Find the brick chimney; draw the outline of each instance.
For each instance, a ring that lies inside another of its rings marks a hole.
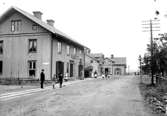
[[[55,21],[51,19],[48,19],[47,22],[48,25],[53,26],[54,26],[54,23]]]
[[[43,13],[39,11],[34,11],[33,14],[35,17],[41,20],[42,19],[42,15]]]

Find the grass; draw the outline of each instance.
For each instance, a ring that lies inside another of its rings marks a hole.
[[[158,115],[156,116],[164,116],[164,113],[161,113],[155,110],[158,106],[154,105],[155,104],[154,100],[150,100],[153,98],[155,98],[159,101],[165,106],[165,103],[164,96],[167,95],[166,92],[167,94],[167,83],[166,81],[162,81],[161,83],[154,86],[151,85],[148,80],[150,80],[150,78],[144,78],[143,80],[142,78],[142,83],[139,84],[140,91],[145,101],[147,107],[149,106],[153,112],[154,113]]]

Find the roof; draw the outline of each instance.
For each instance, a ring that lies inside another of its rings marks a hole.
[[[90,56],[102,58],[104,57],[104,54],[102,53],[94,53],[89,55],[92,55]]]
[[[77,44],[83,47],[86,47],[75,40],[71,38],[65,34],[54,27],[49,25],[41,20],[37,18],[29,13],[20,9],[16,7],[13,6],[10,8],[3,14],[2,15],[0,18],[0,22],[1,22],[5,19],[11,15],[9,14],[14,14],[12,13],[16,11],[20,13],[32,21],[38,24],[42,27],[49,31],[50,32],[54,34],[57,34],[64,37],[72,42]]]
[[[89,54],[85,54],[86,56],[97,62],[98,60],[90,55]]]
[[[114,61],[114,64],[122,64],[126,65],[126,57],[115,57],[110,60]]]

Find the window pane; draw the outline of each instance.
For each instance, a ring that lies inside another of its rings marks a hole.
[[[61,49],[62,45],[61,47],[61,42],[58,42],[58,53],[61,53],[62,47]]]
[[[71,46],[67,45],[67,55],[71,54],[70,53],[70,47]]]
[[[3,63],[4,62],[0,61],[0,74],[2,74],[3,68]]]
[[[29,65],[28,73],[29,71],[29,76],[35,76],[36,74],[36,61],[32,60],[33,61],[28,61],[28,67]]]
[[[13,20],[11,23],[11,31],[14,32],[15,30],[15,22]]]
[[[29,65],[29,69],[32,69],[32,62],[30,60]]]
[[[37,50],[37,40],[35,39],[30,39],[29,42],[29,52],[36,52]]]
[[[11,31],[13,32],[17,31],[17,32],[21,30],[21,20],[12,20],[11,23]]]
[[[0,54],[3,54],[3,41],[0,41]]]
[[[33,69],[36,69],[36,62],[34,60],[33,65]]]
[[[29,76],[35,76],[35,70],[29,70]]]

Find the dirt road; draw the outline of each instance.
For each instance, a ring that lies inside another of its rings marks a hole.
[[[154,116],[148,112],[150,111],[144,107],[143,103],[142,98],[139,91],[138,84],[139,80],[136,77],[128,76],[125,77],[119,77],[111,79],[101,79],[89,80],[82,82],[63,87],[62,89],[48,90],[39,92],[39,93],[17,99],[12,100],[10,101],[0,102],[0,111],[2,116]]]

